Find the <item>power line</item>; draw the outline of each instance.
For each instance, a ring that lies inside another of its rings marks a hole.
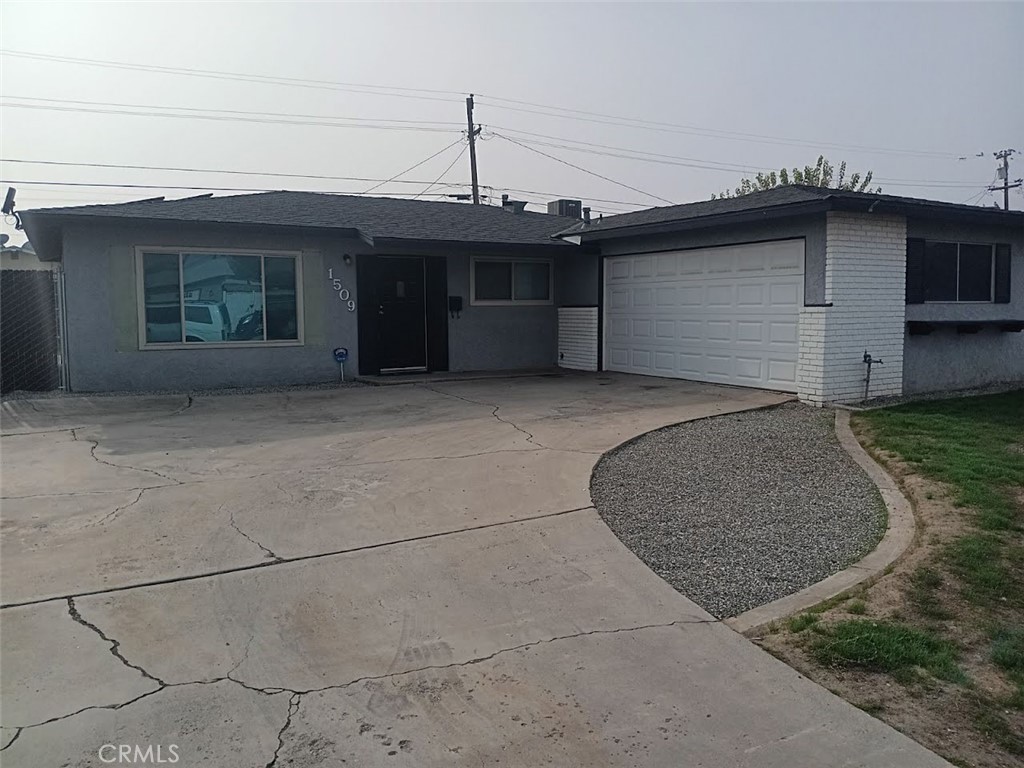
[[[214,79],[282,85],[360,93],[371,95],[388,96],[437,101],[454,101],[458,99],[442,98],[437,94],[447,94],[461,96],[460,92],[443,90],[374,85],[345,82],[242,73],[181,67],[175,67],[53,55],[7,49],[2,49],[0,54],[20,58],[126,70],[200,77]],[[429,96],[416,94],[435,94]]]
[[[424,126],[460,126],[458,122],[320,115],[185,107],[16,96],[7,96],[6,99],[62,104],[127,108],[131,110],[173,110],[184,114],[171,115],[147,112],[95,110],[102,114],[124,114],[159,117],[194,117],[198,119],[228,120],[230,116],[256,117],[264,119],[244,121],[282,124],[319,125],[392,129],[397,128],[383,123]],[[592,154],[651,162],[650,158],[680,161],[672,164],[700,169],[752,173],[776,170],[768,167],[733,163],[652,152],[645,150],[597,143],[499,126],[492,127],[515,135],[548,139],[558,143],[531,142],[527,139],[521,139],[526,143],[581,152],[587,151],[565,143],[646,156],[640,158],[609,152],[590,152]],[[976,186],[953,180],[902,179],[875,177],[877,181],[895,186],[945,186],[966,188]],[[3,106],[46,109],[41,106],[6,103]],[[301,119],[309,119],[315,122],[305,122]],[[194,113],[220,113],[216,114],[198,114]]]
[[[87,163],[41,160],[17,159],[0,159],[0,164],[9,163],[63,167],[96,168],[123,170],[135,170],[217,174],[320,180],[389,183],[415,185],[430,184],[428,180],[409,180],[397,178],[427,161],[423,161],[388,179],[380,179],[334,175],[283,173],[226,169],[103,163]],[[536,195],[554,198],[579,197],[567,193],[489,185],[481,185],[484,189]],[[592,202],[635,207],[647,207],[646,203],[599,198],[586,196],[586,200]],[[468,182],[434,182],[451,187],[469,187]],[[460,139],[426,159],[432,159],[464,140]],[[374,191],[375,186],[363,191],[364,194]]]
[[[494,135],[504,139],[523,148],[552,160],[576,169],[588,174],[639,193],[669,204],[674,205],[672,201],[602,175],[536,149],[504,135],[495,133]]]
[[[8,180],[4,183],[16,185],[100,188],[193,191],[204,191],[260,193],[287,191],[302,192],[314,194],[361,196],[366,194],[362,191],[304,190],[282,190],[267,188],[249,188],[233,187],[142,184],[72,182],[28,180]],[[398,196],[406,196],[424,193],[396,192],[381,197]],[[445,197],[450,193],[430,193],[430,196]],[[468,186],[463,184],[451,186]]]
[[[461,137],[459,139],[424,159],[397,174],[389,179],[378,183],[365,190],[366,194],[388,183],[395,182],[398,178],[431,160],[462,141]],[[403,181],[401,183],[413,183],[415,182]]]
[[[956,159],[958,155],[951,153],[879,147],[831,142],[824,142],[739,132],[673,123],[654,121],[621,116],[607,115],[544,105],[533,105],[543,107],[543,111],[483,102],[493,108],[564,119],[660,132],[679,133],[737,141],[844,150],[881,154],[889,154],[950,159]],[[482,94],[485,98],[516,103],[531,104]],[[560,109],[562,113],[550,111]],[[597,117],[585,117],[592,114]]]
[[[490,103],[493,108],[594,123],[616,125],[620,127],[681,133],[729,140],[858,151],[862,152],[951,159],[960,155],[952,153],[829,142],[822,142],[659,121],[569,108],[495,96],[484,95],[485,99],[503,103]],[[363,94],[451,102],[456,99],[441,97],[461,95],[459,91],[391,86],[232,72],[181,67],[173,67],[54,55],[8,49],[3,49],[0,54],[27,59],[157,73],[203,77],[217,79],[345,91]]]
[[[467,143],[463,148],[458,155],[446,169],[430,184],[422,191],[414,196],[413,199],[416,199],[426,194],[430,189],[441,181],[441,180],[462,157],[470,146]]]
[[[776,170],[763,166],[759,166],[704,160],[696,158],[652,152],[645,150],[583,141],[566,137],[555,136],[493,125],[490,128],[518,135],[551,140],[557,142],[576,144],[583,146],[649,156],[659,158],[699,163],[711,163],[722,166],[723,170],[750,172]]]
[[[245,117],[240,115],[194,114],[132,110],[105,109],[90,107],[66,107],[44,104],[25,104],[4,102],[0,106],[7,108],[15,108],[67,112],[167,118],[178,119],[196,119],[225,122],[240,122],[272,124],[319,126],[342,128],[365,128],[381,130],[415,131],[451,133],[453,129],[424,125],[396,125],[361,123],[348,123],[329,120],[291,120],[276,118]]]
[[[61,162],[57,161],[14,159],[0,159],[0,163],[10,163],[67,167],[98,168],[125,170],[137,170],[194,173],[205,173],[318,180],[345,181],[412,184],[419,185],[429,183],[425,180],[396,180],[396,176],[385,180],[363,177],[285,173],[221,169],[121,164]],[[461,138],[428,158],[429,160],[461,142]],[[414,168],[426,161],[420,161]]]
[[[238,110],[223,110],[226,114],[186,114],[150,112],[145,111],[63,107],[31,104],[16,104],[4,102],[2,106],[7,107],[90,113],[183,119],[198,119],[216,121],[234,121],[255,123],[368,129],[452,133],[452,129],[427,126],[434,125],[457,125],[459,123],[401,120],[402,125],[373,124],[366,122],[351,124],[335,121],[346,120],[365,120],[361,118],[336,118],[318,115],[319,121],[279,119],[291,116],[286,113],[245,112]],[[640,157],[612,152],[606,152],[558,143],[521,139],[524,143],[596,155],[664,165],[669,165],[730,173],[772,170],[764,166],[735,165],[712,161],[715,165],[669,160],[680,156],[615,147],[570,139],[561,139],[590,147],[603,147],[652,156]],[[888,185],[930,188],[974,188],[976,184],[938,180],[899,180],[876,177],[877,181]],[[500,128],[518,134],[537,136],[548,136],[516,129]],[[267,118],[245,117],[241,115],[256,115],[266,114]],[[166,107],[170,109],[184,110],[179,107]],[[71,102],[87,104],[91,102]]]
[[[430,125],[457,126],[461,127],[462,123],[451,121],[431,121],[391,118],[370,118],[360,117],[268,112],[197,107],[187,107],[167,105],[140,104],[36,97],[7,94],[2,98],[22,101],[124,108],[148,110],[166,110],[186,112],[217,113],[236,115],[287,118],[299,118],[334,121],[369,122]]]

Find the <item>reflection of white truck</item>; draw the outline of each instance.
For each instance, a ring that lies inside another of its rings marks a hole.
[[[185,318],[185,342],[204,342],[225,341],[231,338],[232,329],[228,310],[223,303],[212,301],[186,301],[184,306]],[[146,338],[148,343],[166,343],[181,342],[181,308],[177,303],[167,305],[147,305],[146,310]]]

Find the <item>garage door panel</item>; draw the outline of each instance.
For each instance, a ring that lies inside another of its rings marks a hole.
[[[765,303],[765,293],[764,286],[760,284],[748,284],[737,286],[737,306],[744,307],[752,307],[761,308]]]
[[[732,338],[732,323],[729,321],[707,321],[705,331],[705,336],[707,340],[714,342],[729,342]]]
[[[676,340],[676,322],[673,320],[659,320],[656,321],[655,336],[659,339]]]
[[[763,371],[764,362],[761,358],[741,357],[735,357],[735,375],[740,378],[755,382],[760,382],[763,377],[762,371]]]
[[[764,333],[764,323],[758,320],[756,321],[737,321],[737,330],[736,341],[742,343],[746,342],[759,343],[763,341]]]
[[[659,277],[672,276],[674,277],[677,273],[678,259],[675,254],[659,254],[656,259],[656,273]]]
[[[654,352],[654,366],[655,370],[662,373],[666,373],[670,375],[675,371],[676,365],[676,356],[674,352],[660,351]]]
[[[691,378],[699,378],[703,371],[703,358],[701,354],[689,352],[677,352],[678,370],[682,373],[686,374]]]
[[[798,323],[794,321],[787,322],[783,321],[775,321],[769,323],[769,338],[772,344],[782,344],[795,346],[798,339]]]
[[[682,341],[700,342],[703,337],[703,323],[699,320],[681,320],[679,323],[679,339]]]
[[[799,309],[802,304],[804,248],[802,240],[797,240],[666,253],[611,257],[605,262],[606,367],[615,370],[795,391]]]
[[[632,336],[635,338],[646,338],[652,336],[652,331],[653,323],[651,319],[642,318],[632,320]]]
[[[796,360],[768,360],[768,374],[767,379],[769,383],[774,383],[783,384],[794,381],[796,377]]]
[[[780,282],[771,284],[769,290],[769,302],[772,307],[797,307],[800,290],[800,285],[794,282]]]
[[[634,348],[631,351],[631,363],[634,368],[643,369],[651,368],[651,354],[650,350]]]
[[[730,308],[736,304],[734,285],[729,285],[708,285],[705,290],[705,306],[711,308]]]

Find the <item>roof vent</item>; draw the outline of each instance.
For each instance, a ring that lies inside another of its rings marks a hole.
[[[560,199],[548,202],[547,207],[548,214],[578,219],[582,217],[582,201],[570,199]]]
[[[517,214],[524,212],[528,201],[522,201],[510,200],[507,194],[502,194],[502,208],[507,211]]]

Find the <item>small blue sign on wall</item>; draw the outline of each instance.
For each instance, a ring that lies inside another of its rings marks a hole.
[[[349,352],[347,348],[340,347],[333,350],[333,355],[336,362],[340,364],[347,362],[349,354]]]

